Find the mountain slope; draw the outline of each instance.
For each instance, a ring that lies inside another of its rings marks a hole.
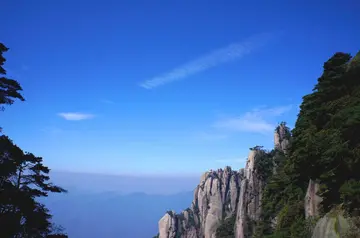
[[[179,214],[168,212],[159,222],[159,238],[166,238],[239,238],[256,237],[279,238],[283,237],[300,238],[359,237],[360,231],[360,136],[360,52],[354,57],[344,53],[336,53],[323,65],[324,71],[312,93],[303,97],[303,103],[294,129],[290,131],[283,122],[276,128],[274,137],[275,147],[273,151],[265,151],[258,146],[251,149],[245,169],[234,171],[227,167],[223,170],[211,171],[204,174],[195,190],[192,206]]]
[[[251,148],[245,168],[238,171],[234,171],[229,167],[215,171],[208,171],[201,176],[200,182],[194,192],[194,198],[191,207],[178,214],[174,212],[169,212],[164,215],[159,222],[159,238],[173,238],[178,237],[191,238],[202,237],[209,238],[222,237],[221,230],[218,230],[222,223],[226,221],[234,226],[229,235],[239,237],[246,237],[254,232],[256,220],[259,220],[261,213],[261,196],[265,183],[273,165],[273,157],[280,152],[281,155],[288,144],[288,129],[285,124],[281,124],[275,133],[274,139],[276,149],[270,153],[265,151],[259,146]],[[227,231],[230,229],[223,229]]]

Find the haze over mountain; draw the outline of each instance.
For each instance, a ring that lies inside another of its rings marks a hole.
[[[191,177],[140,177],[77,173],[59,172],[53,172],[52,175],[54,182],[67,188],[70,193],[52,195],[42,200],[54,215],[53,220],[56,224],[63,226],[66,230],[67,234],[72,238],[96,238],[100,237],[107,238],[117,237],[128,238],[145,238],[157,233],[158,227],[158,221],[167,210],[181,211],[190,203],[193,197],[193,190],[198,182],[199,178]]]
[[[94,193],[95,192],[114,192],[122,194],[127,194],[139,192],[149,194],[165,195],[178,193],[192,191],[198,182],[200,176],[160,176],[162,175],[155,176],[145,175],[141,176],[121,175],[109,175],[103,174],[83,173],[52,171],[51,174],[54,181],[58,184],[71,190]]]

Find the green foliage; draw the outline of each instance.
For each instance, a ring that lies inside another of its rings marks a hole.
[[[173,211],[170,210],[165,213],[169,214],[171,217],[175,216],[175,213]]]
[[[310,178],[319,179],[322,185],[321,194],[323,198],[322,204],[325,212],[330,211],[334,204],[338,204],[344,201],[339,192],[341,187],[347,184],[347,182],[351,178],[359,182],[360,176],[358,172],[360,167],[359,158],[360,140],[356,133],[360,131],[360,74],[359,67],[353,67],[348,70],[348,63],[351,58],[349,54],[337,53],[324,64],[324,73],[319,79],[313,93],[304,97],[297,123],[293,132],[293,140],[291,158],[292,165],[300,172],[298,180],[305,182]],[[360,203],[358,201],[353,207],[359,207]],[[351,196],[346,199],[356,199],[356,196]],[[346,196],[350,196],[351,192],[347,191]]]
[[[290,140],[291,136],[291,132],[289,127],[287,127],[287,123],[283,121],[282,122],[281,121],[277,127],[276,126],[275,132],[277,132],[280,136],[281,132],[280,129],[282,126],[285,130],[284,129],[285,135],[284,139],[286,139]]]
[[[283,232],[279,231],[281,232],[277,231],[279,232],[272,233],[274,234],[264,235],[264,238],[287,238],[289,237],[287,233]]]
[[[360,181],[357,181],[353,179],[351,179],[347,181],[340,187],[340,190],[341,198],[346,208],[351,211],[356,215],[360,215],[359,212],[360,208],[356,205],[360,204]]]
[[[346,238],[360,238],[360,217],[358,216],[354,217],[352,217],[347,219],[349,223],[350,226],[348,231],[346,232],[345,237]]]
[[[19,91],[23,91],[20,85],[16,80],[10,79],[5,77],[6,73],[6,71],[3,67],[4,64],[6,60],[3,55],[3,53],[7,52],[9,50],[4,44],[0,42],[0,105],[10,105],[14,103],[15,99],[20,99],[18,100],[24,101],[25,100]],[[5,109],[2,106],[1,109]]]
[[[51,215],[46,207],[42,204],[38,202],[38,198],[48,196],[49,193],[61,193],[67,191],[51,183],[49,175],[50,169],[43,164],[43,159],[31,153],[25,152],[16,145],[6,135],[1,135],[0,138],[0,230],[0,237],[68,237],[58,230],[60,229],[51,223]],[[0,77],[0,105],[11,105],[15,99],[25,100],[19,92],[22,90],[20,85],[17,81],[4,77]],[[2,54],[9,50],[0,42],[0,74],[5,76],[6,72],[3,66],[5,59]]]
[[[257,171],[257,174],[262,181],[267,181],[268,179],[271,175],[273,171],[273,165],[274,165],[273,161],[272,152],[269,153],[262,149],[263,148],[258,146],[253,150],[257,150],[257,153],[254,159],[255,159],[255,164],[254,166]]]
[[[249,148],[251,150],[263,150],[263,146],[261,146],[257,145],[257,146]]]
[[[252,235],[253,238],[261,238],[265,235],[264,234],[265,225],[263,221],[259,221],[256,225],[254,231],[254,233]]]
[[[233,214],[233,215],[225,219],[219,227],[217,228],[216,233],[216,237],[219,238],[234,238],[235,236],[234,230],[235,231],[236,214]]]
[[[356,209],[360,207],[360,157],[360,65],[358,61],[360,55],[351,60],[351,55],[343,53],[336,53],[323,65],[324,71],[314,88],[312,93],[303,97],[303,101],[300,107],[300,112],[294,128],[291,133],[291,142],[286,155],[276,151],[274,157],[275,173],[270,175],[268,182],[264,190],[262,201],[263,206],[262,217],[264,221],[262,229],[265,237],[307,237],[309,223],[304,218],[303,198],[310,178],[321,183],[319,195],[323,198],[322,205],[323,213],[329,212],[335,205],[342,204],[349,213],[356,214],[360,213]],[[277,216],[278,220],[276,229],[270,228],[271,220]],[[275,129],[279,131],[279,127]]]
[[[30,153],[25,153],[6,136],[2,135],[0,138],[0,162],[1,166],[0,173],[0,228],[1,226],[0,237],[13,237],[17,236],[24,237],[44,237],[52,232],[51,216],[48,209],[42,204],[36,201],[38,197],[46,197],[50,193],[61,193],[66,191],[60,187],[56,186],[49,182],[49,168],[43,165],[43,159]]]

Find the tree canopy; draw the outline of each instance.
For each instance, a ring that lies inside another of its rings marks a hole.
[[[295,126],[291,133],[292,135],[289,151],[281,160],[266,186],[263,197],[263,216],[265,227],[262,227],[264,235],[271,237],[307,237],[308,233],[306,227],[308,222],[304,217],[305,212],[303,203],[306,189],[310,179],[318,181],[320,185],[320,194],[322,198],[321,211],[324,214],[340,204],[350,215],[359,215],[360,201],[360,83],[360,52],[353,59],[349,53],[335,53],[323,66],[323,72],[312,92],[304,97]],[[277,217],[277,228],[270,227],[271,220]]]

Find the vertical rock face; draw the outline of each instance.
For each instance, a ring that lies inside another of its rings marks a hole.
[[[284,123],[281,123],[276,129],[275,133],[274,134],[274,145],[276,149],[286,152],[286,150],[289,144],[289,132]]]
[[[260,206],[261,204],[261,197],[263,186],[263,182],[258,176],[255,164],[257,159],[260,159],[265,152],[261,150],[252,150],[249,154],[248,160],[246,165],[244,177],[241,182],[239,199],[237,213],[235,228],[235,233],[236,237],[241,238],[250,237],[252,233],[253,229],[252,223],[258,220],[260,216],[261,212]]]
[[[194,198],[191,207],[178,214],[169,211],[159,222],[159,238],[216,238],[216,230],[225,219],[232,216],[236,216],[234,231],[236,238],[244,238],[251,237],[254,227],[254,223],[259,220],[261,212],[261,198],[264,185],[264,181],[259,177],[257,166],[257,161],[262,159],[265,152],[259,148],[255,148],[250,151],[245,168],[238,171],[234,171],[228,167],[214,171],[210,170],[202,175],[199,184],[194,191]],[[288,147],[287,130],[285,125],[281,124],[275,132],[275,147],[280,150],[284,150]]]
[[[159,238],[173,238],[177,237],[188,238],[216,238],[216,231],[223,220],[233,215],[236,215],[236,237],[245,237],[251,228],[248,223],[249,220],[254,221],[258,219],[260,215],[260,205],[262,182],[258,178],[254,169],[257,157],[264,152],[260,150],[252,150],[249,154],[245,169],[238,171],[234,171],[229,167],[215,171],[208,171],[201,176],[200,182],[194,192],[194,198],[191,207],[179,214],[172,212],[167,212],[159,222]]]
[[[216,171],[208,171],[201,176],[200,182],[194,192],[194,198],[191,207],[179,214],[171,213],[167,213],[159,222],[159,238],[171,238],[175,237],[194,238],[200,237],[211,238],[215,238],[216,230],[224,218],[228,217],[236,212],[238,200],[240,173],[231,169],[229,166],[224,169],[219,169]]]
[[[319,196],[317,194],[319,190],[319,184],[314,181],[310,179],[307,190],[305,198],[305,205],[304,203],[305,211],[305,217],[307,218],[317,216],[319,215],[319,209],[322,198]]]
[[[236,222],[235,229],[235,238],[244,238],[251,237],[255,227],[254,226],[255,222],[259,221],[261,213],[261,199],[265,183],[259,175],[259,171],[256,165],[256,161],[262,159],[265,152],[262,150],[255,150],[250,151],[247,162],[245,170],[245,175],[241,183],[240,195],[239,199]],[[289,133],[288,129],[284,123],[281,123],[276,129],[274,135],[274,145],[275,149],[282,151],[286,154],[286,150],[289,144]],[[274,173],[276,170],[274,166]],[[276,219],[274,221],[276,224]]]
[[[176,217],[174,217],[172,212],[168,212],[163,216],[159,222],[159,233],[160,237],[175,237],[176,233],[177,226],[176,221]]]

